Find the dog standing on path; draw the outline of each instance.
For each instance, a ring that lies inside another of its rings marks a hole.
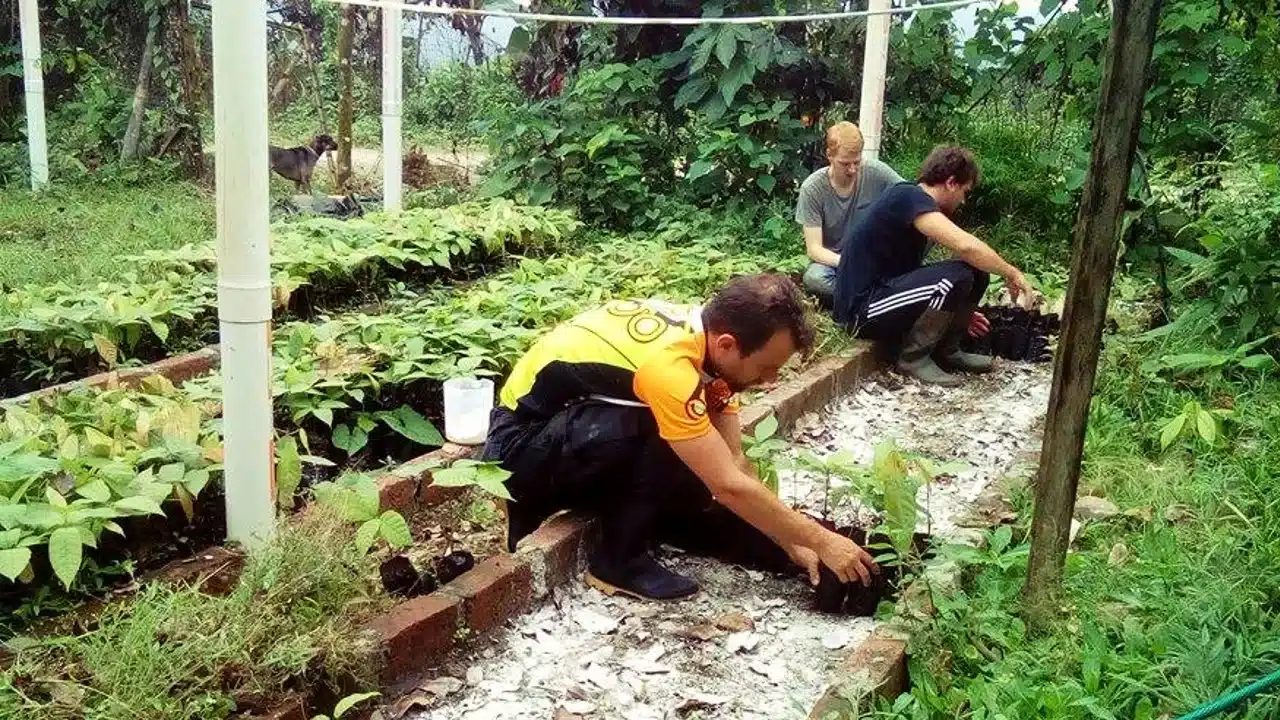
[[[311,178],[315,166],[326,151],[336,151],[338,147],[336,141],[330,135],[322,134],[314,137],[310,146],[301,146],[290,148],[282,148],[269,145],[269,156],[271,169],[278,174],[290,180],[294,181],[298,190],[311,195]]]

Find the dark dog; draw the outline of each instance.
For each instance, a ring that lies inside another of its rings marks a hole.
[[[269,147],[270,165],[273,171],[286,178],[294,181],[298,190],[311,195],[311,178],[315,166],[326,151],[336,151],[338,147],[335,139],[325,133],[314,137],[310,146],[301,146],[290,148]]]

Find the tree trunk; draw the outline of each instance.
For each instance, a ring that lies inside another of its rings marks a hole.
[[[150,22],[145,38],[141,56],[138,77],[133,102],[132,112],[123,141],[121,156],[122,161],[128,162],[137,158],[142,125],[145,115],[146,106],[148,102],[153,62],[153,52],[159,18],[153,18]]]
[[[413,66],[415,69],[415,79],[421,75],[423,71],[422,61],[424,37],[426,28],[426,13],[418,13],[417,23],[418,23]]]
[[[190,179],[200,179],[204,173],[203,149],[200,126],[203,89],[200,57],[195,40],[194,29],[189,20],[187,0],[176,0],[170,5],[169,26],[170,46],[177,59],[180,75],[180,102],[175,114],[181,140],[179,151],[184,172]]]
[[[465,34],[470,44],[472,54],[473,62],[477,67],[481,65],[485,62],[486,56],[482,35],[480,31],[480,23],[476,23],[476,27],[474,31]]]
[[[338,157],[337,192],[346,194],[352,174],[352,131],[354,107],[353,102],[353,72],[351,61],[357,6],[349,5],[343,8],[340,24],[338,43],[338,61],[342,85],[338,124]]]
[[[284,99],[284,95],[293,81],[294,68],[296,61],[294,54],[290,53],[281,64],[279,74],[279,78],[270,92],[268,106],[270,108],[278,108]]]
[[[1107,60],[1093,126],[1091,159],[1075,226],[1072,262],[1062,334],[1054,376],[1035,491],[1035,504],[1027,581],[1024,591],[1024,612],[1031,625],[1042,627],[1057,615],[1071,520],[1074,508],[1085,433],[1123,215],[1143,113],[1144,96],[1161,0],[1115,0]]]

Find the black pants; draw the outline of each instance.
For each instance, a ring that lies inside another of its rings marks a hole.
[[[855,330],[859,336],[881,341],[896,346],[924,312],[928,309],[956,312],[976,307],[980,303],[989,283],[989,274],[978,270],[959,259],[924,266],[903,275],[891,279],[874,290],[865,306],[857,314]]]
[[[581,510],[599,517],[602,542],[590,561],[619,566],[665,542],[690,552],[780,573],[794,567],[786,553],[768,537],[714,501],[706,487],[660,437],[650,409],[597,402],[581,402],[568,407],[549,419],[528,419],[499,406],[493,411],[484,459],[497,460],[512,474],[506,485],[522,512],[544,517],[564,509]]]

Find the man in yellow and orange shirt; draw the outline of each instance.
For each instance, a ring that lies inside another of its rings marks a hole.
[[[736,392],[775,380],[781,367],[795,354],[810,349],[814,336],[798,289],[784,276],[760,275],[735,278],[703,306],[683,306],[654,301],[619,301],[594,309],[558,326],[538,341],[515,365],[492,416],[484,458],[499,461],[512,474],[507,487],[516,501],[508,505],[508,549],[561,509],[581,509],[599,517],[602,539],[589,559],[587,582],[604,591],[651,599],[675,599],[696,593],[697,582],[662,567],[650,553],[656,543],[676,537],[732,540],[734,547],[686,547],[777,570],[798,564],[816,585],[822,563],[844,581],[865,581],[878,569],[864,549],[783,504],[756,477],[743,452]]]

